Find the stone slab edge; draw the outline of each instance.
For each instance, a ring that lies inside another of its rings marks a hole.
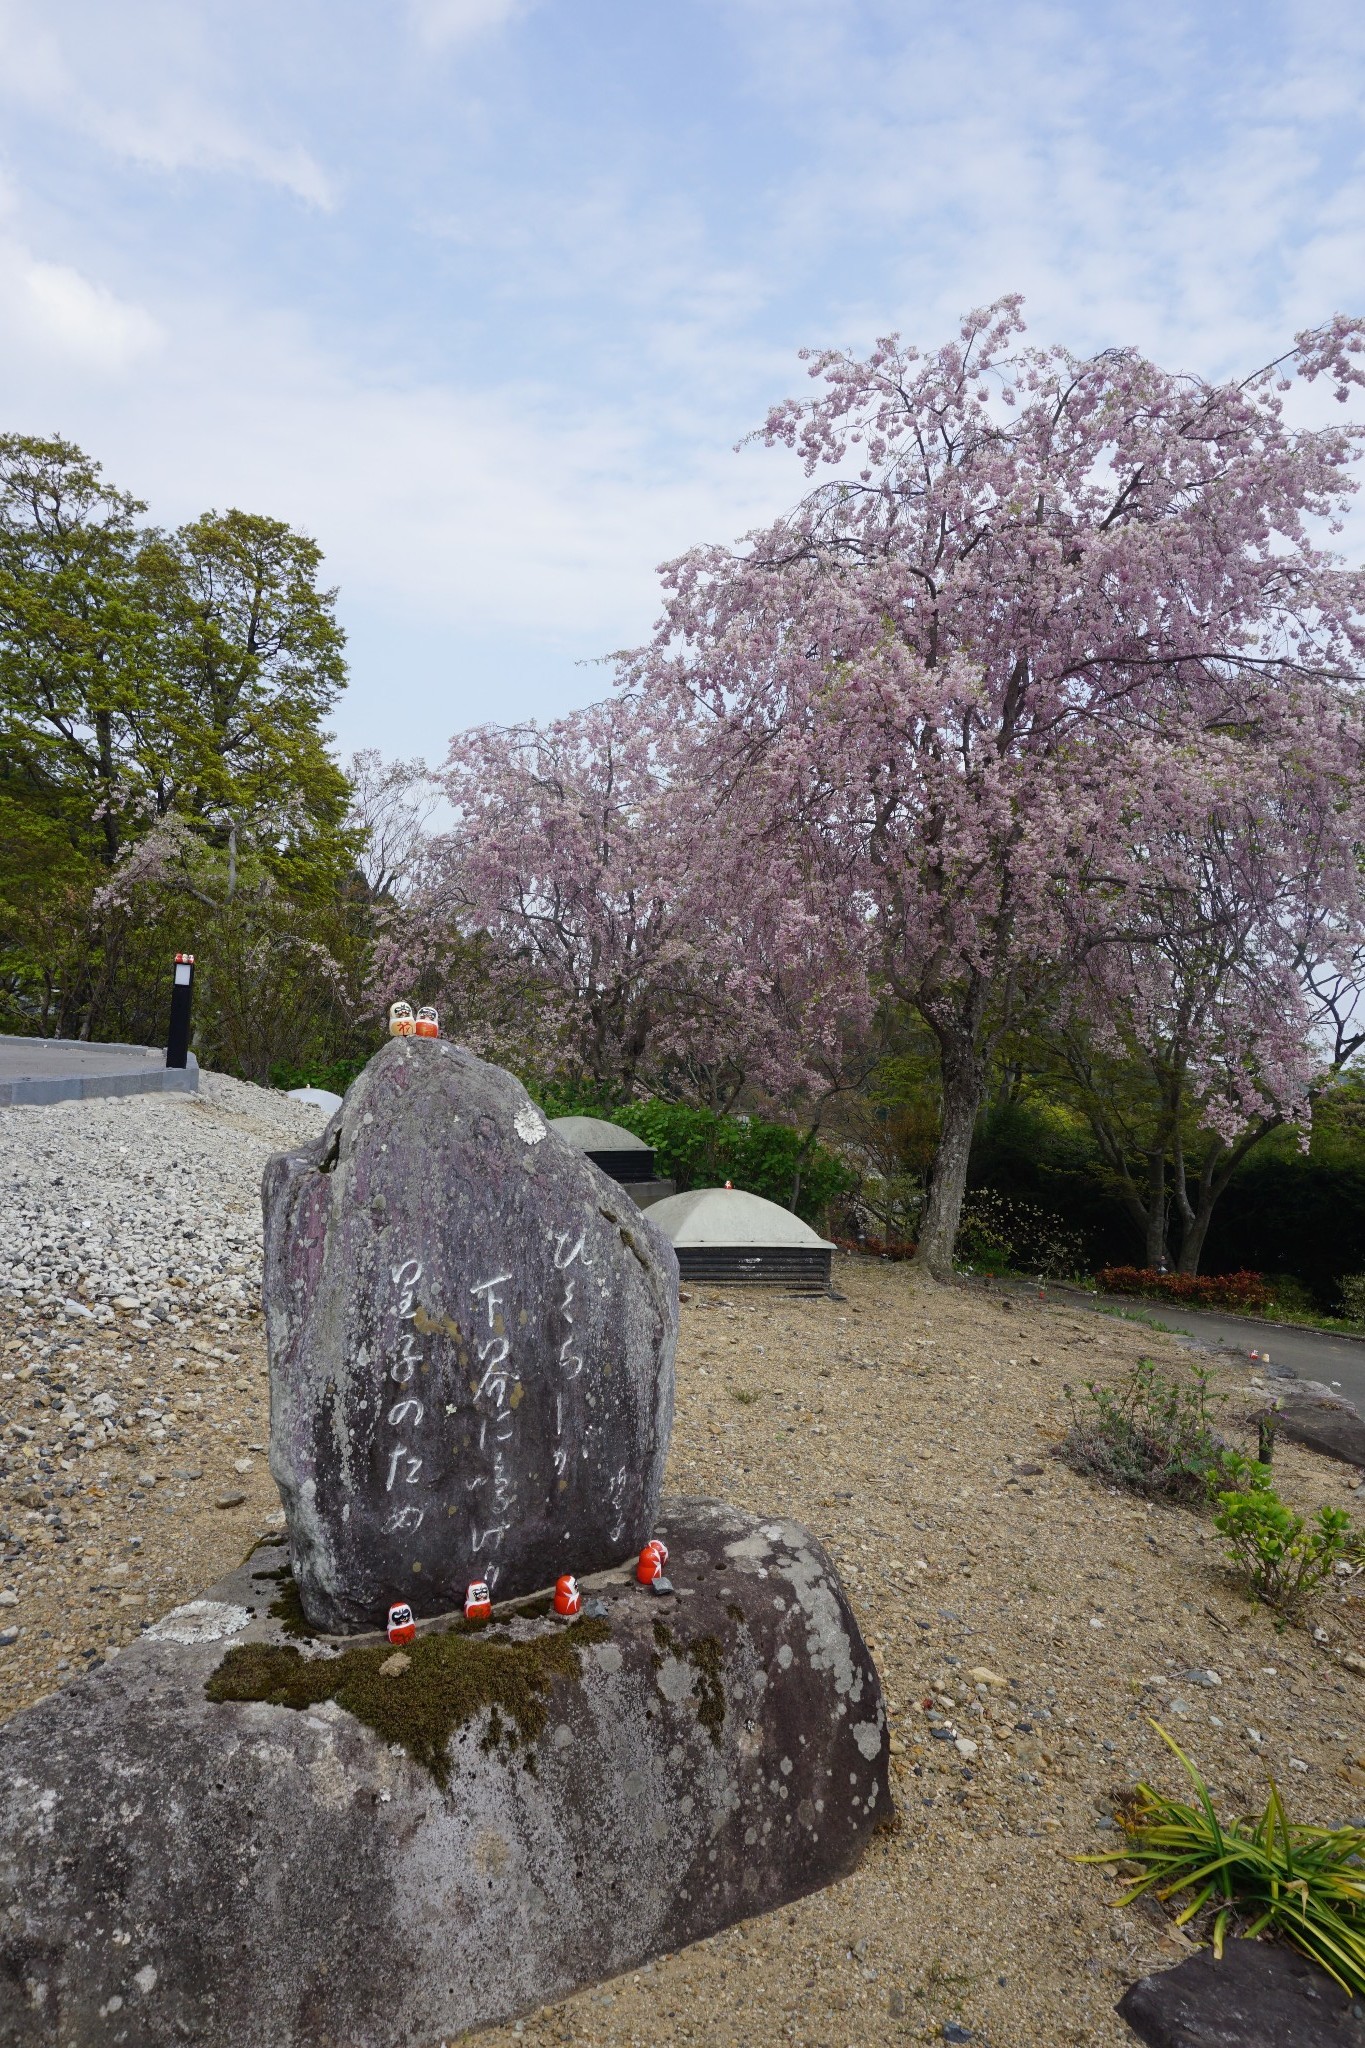
[[[1205,1948],[1174,1967],[1147,1975],[1129,1987],[1115,2009],[1146,2048],[1365,2048],[1365,2002],[1353,2000],[1315,1964],[1288,1944],[1239,1939],[1226,1943],[1221,1961]]]
[[[145,1073],[88,1074],[65,1076],[22,1076],[9,1080],[0,1080],[0,1107],[43,1106],[66,1100],[120,1097],[145,1093],[198,1092],[199,1065],[194,1055],[189,1053],[186,1069],[149,1067]],[[144,1053],[155,1049],[135,1046],[111,1045],[108,1049],[114,1053]],[[45,1040],[46,1045],[79,1045],[81,1050],[90,1051],[89,1041]]]
[[[1282,1435],[1322,1455],[1365,1469],[1365,1421],[1356,1405],[1321,1382],[1290,1383],[1274,1402],[1267,1402],[1265,1412],[1275,1411],[1277,1429]]]

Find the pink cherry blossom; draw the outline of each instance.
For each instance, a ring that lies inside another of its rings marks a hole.
[[[1246,1102],[1293,1094],[1307,1013],[1289,1000],[1288,962],[1321,943],[1348,950],[1361,928],[1353,847],[1360,840],[1362,581],[1316,538],[1346,505],[1360,429],[1290,426],[1279,391],[1285,374],[1331,377],[1339,394],[1359,381],[1362,323],[1339,318],[1248,379],[1220,384],[1164,370],[1129,348],[1085,358],[1025,346],[1017,298],[970,315],[953,341],[927,355],[887,337],[864,358],[827,350],[811,360],[817,396],[773,408],[762,434],[835,474],[741,549],[698,548],[665,569],[666,609],[654,642],[621,666],[660,731],[685,730],[708,764],[720,845],[747,844],[754,887],[799,874],[812,906],[838,904],[874,983],[918,1011],[939,1044],[943,1120],[919,1250],[932,1273],[949,1272],[973,1129],[993,1048],[1021,1014],[1063,1007],[1087,973],[1094,988],[1133,960],[1161,980],[1151,958],[1151,910],[1174,853],[1225,820],[1247,839],[1237,876],[1262,895],[1250,917],[1286,1030],[1222,1034],[1231,1088]],[[1313,866],[1284,932],[1284,865],[1312,849]],[[1277,823],[1258,854],[1256,803],[1274,788]]]

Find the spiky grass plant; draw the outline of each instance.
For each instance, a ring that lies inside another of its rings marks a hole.
[[[1225,1935],[1234,1918],[1246,1939],[1271,1929],[1301,1949],[1352,1995],[1365,1994],[1365,1828],[1327,1829],[1290,1823],[1273,1779],[1264,1813],[1221,1824],[1203,1776],[1167,1731],[1155,1722],[1151,1723],[1177,1757],[1195,1790],[1195,1804],[1174,1800],[1141,1783],[1120,1820],[1127,1838],[1123,1849],[1077,1859],[1088,1863],[1138,1863],[1141,1873],[1115,1905],[1122,1908],[1149,1891],[1163,1903],[1190,1894],[1175,1923],[1181,1927],[1216,1900],[1211,1939],[1215,1955],[1221,1958]]]

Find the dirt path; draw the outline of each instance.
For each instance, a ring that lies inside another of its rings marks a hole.
[[[1182,1940],[1154,1913],[1107,1911],[1113,1880],[1070,1859],[1114,1840],[1103,1826],[1113,1797],[1139,1774],[1175,1781],[1146,1717],[1154,1713],[1183,1740],[1231,1808],[1259,1801],[1269,1771],[1284,1785],[1294,1818],[1331,1821],[1365,1814],[1364,1682],[1335,1662],[1342,1646],[1365,1643],[1364,1603],[1338,1598],[1322,1614],[1328,1641],[1276,1630],[1233,1591],[1207,1520],[1102,1492],[1046,1455],[1065,1427],[1064,1381],[1116,1376],[1143,1354],[1183,1362],[1173,1338],[1020,1295],[991,1299],[959,1289],[914,1293],[905,1269],[839,1261],[843,1302],[693,1291],[684,1306],[671,1489],[723,1495],[754,1511],[794,1513],[816,1528],[839,1560],[893,1704],[900,1822],[846,1884],[482,2038],[495,2045],[570,2040],[613,2048],[698,2041],[729,2048],[787,2041],[820,2048],[941,2039],[946,2022],[997,2048],[1132,2042],[1111,2008],[1124,1982],[1185,1952]],[[19,1642],[0,1653],[0,1710],[11,1711],[236,1562],[275,1505],[263,1461],[267,1393],[257,1325],[225,1323],[136,1344],[98,1333],[150,1409],[133,1451],[83,1450],[36,1484],[36,1460],[0,1488],[0,1520],[27,1548],[9,1546],[0,1584],[18,1592]],[[1345,1491],[1346,1469],[1287,1444],[1276,1453],[1281,1490],[1299,1506],[1365,1500]],[[34,1388],[34,1343],[14,1324],[0,1330],[11,1412]],[[931,1736],[923,1703],[935,1688],[976,1756]],[[967,1675],[982,1666],[1010,1681],[1005,1692]],[[213,1506],[232,1490],[248,1495],[239,1508]]]

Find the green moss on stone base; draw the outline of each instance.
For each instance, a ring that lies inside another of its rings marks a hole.
[[[663,1668],[663,1652],[690,1662],[697,1673],[697,1718],[715,1746],[720,1747],[723,1733],[725,1710],[722,1645],[716,1636],[702,1637],[687,1645],[681,1644],[663,1621],[657,1620],[652,1629],[658,1648],[651,1661],[656,1673]]]
[[[286,1635],[298,1640],[314,1640],[316,1632],[310,1624],[304,1611],[298,1589],[290,1568],[287,1564],[275,1570],[255,1573],[252,1578],[274,1580],[279,1584],[281,1590],[268,1609],[270,1617],[278,1622]]]
[[[406,1668],[384,1672],[396,1653],[386,1644],[357,1647],[334,1657],[306,1658],[292,1646],[251,1642],[231,1649],[205,1686],[206,1698],[216,1703],[252,1701],[303,1711],[330,1698],[387,1742],[400,1745],[444,1787],[449,1779],[449,1741],[453,1732],[489,1708],[493,1747],[505,1739],[510,1749],[535,1743],[544,1729],[554,1680],[581,1677],[580,1648],[611,1636],[607,1622],[592,1619],[521,1643],[501,1634],[455,1628],[418,1637],[404,1652]]]
[[[697,1687],[699,1695],[697,1714],[699,1723],[705,1728],[713,1744],[719,1748],[722,1739],[725,1711],[725,1690],[723,1674],[723,1654],[719,1639],[713,1635],[695,1640],[688,1648],[686,1654],[698,1673]]]

